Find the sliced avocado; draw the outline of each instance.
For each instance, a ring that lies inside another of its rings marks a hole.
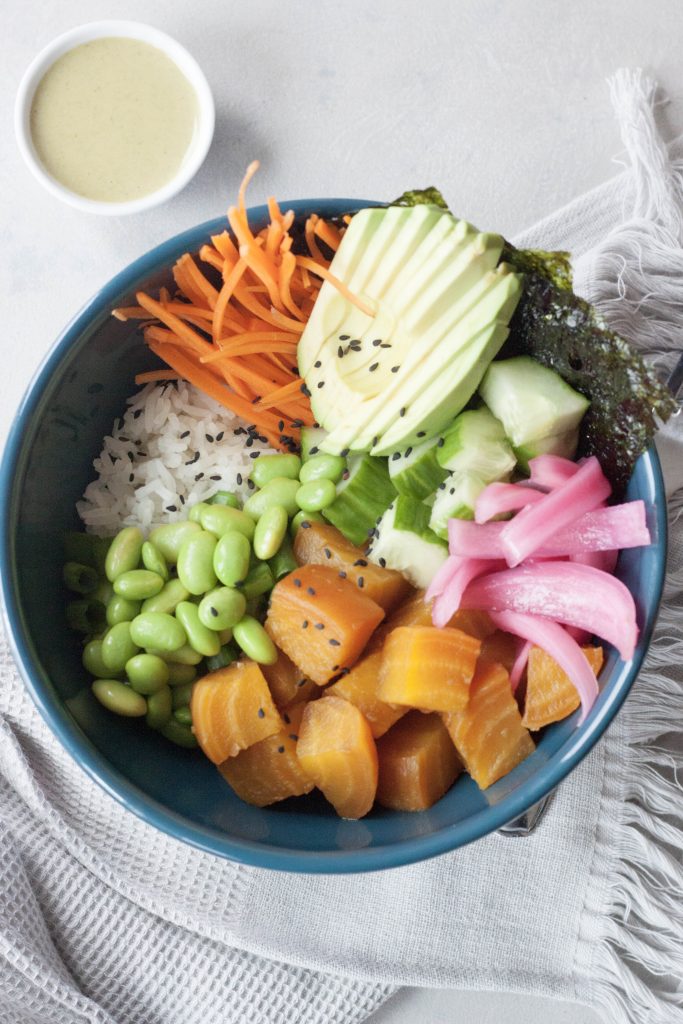
[[[561,456],[570,459],[575,459],[579,438],[579,432],[578,427],[561,434],[548,436],[515,448],[514,451],[520,468],[528,473],[529,468],[529,460],[543,454],[549,454]]]
[[[503,243],[499,235],[478,234],[471,226],[434,207],[392,208],[364,211],[353,217],[329,270],[375,313],[370,317],[327,282],[323,285],[298,347],[299,367],[309,389],[314,415],[328,433],[323,445],[325,451],[339,453],[345,449],[386,453],[414,442],[414,436],[403,445],[403,436],[423,430],[423,424],[410,420],[394,433],[390,445],[383,436],[400,418],[401,409],[413,403],[417,393],[440,376],[444,367],[481,338],[483,329],[498,322],[506,325],[519,295],[519,277],[504,266],[496,269]],[[473,359],[480,364],[475,375],[471,361],[459,366],[469,381],[467,396],[450,377],[460,405],[451,405],[449,415],[430,428],[431,437],[459,411],[475,389],[493,352],[474,344]],[[451,397],[442,390],[441,399]]]
[[[560,375],[527,356],[521,356],[492,363],[482,380],[479,392],[492,413],[500,420],[513,447],[518,448],[538,439],[565,434],[577,428],[590,403],[586,398],[567,384]]]
[[[368,559],[381,566],[391,568],[401,572],[418,588],[426,588],[438,570],[448,557],[448,546],[438,539],[426,524],[429,514],[429,508],[415,499],[400,495],[386,511],[377,525],[367,553]]]
[[[301,428],[301,459],[304,462],[315,455],[321,450],[320,446],[326,435],[326,431],[321,428],[305,426]]]
[[[453,424],[444,434],[443,443],[437,450],[436,458],[440,466],[449,471],[474,474],[486,483],[506,477],[514,468],[517,460],[500,421],[494,417],[486,406],[476,409],[466,410],[458,415]]]
[[[470,520],[474,518],[474,511],[476,499],[485,487],[487,482],[472,472],[454,472],[441,483],[431,510],[429,525],[437,536],[444,539],[448,539],[448,520],[453,518]]]

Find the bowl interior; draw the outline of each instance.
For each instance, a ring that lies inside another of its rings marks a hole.
[[[261,866],[306,871],[367,870],[410,862],[462,845],[504,824],[551,790],[588,751],[620,706],[637,672],[649,640],[661,592],[666,543],[665,506],[659,463],[653,450],[641,457],[629,485],[628,499],[644,498],[654,542],[651,547],[623,552],[617,572],[634,594],[642,636],[633,661],[625,663],[609,648],[599,698],[584,726],[576,730],[576,716],[545,730],[535,753],[514,771],[484,793],[465,776],[428,812],[410,814],[378,810],[359,822],[339,820],[321,798],[315,795],[260,810],[241,803],[201,753],[180,750],[135,721],[119,719],[105,711],[90,694],[77,639],[66,627],[63,610],[67,596],[61,584],[61,533],[79,526],[74,506],[93,474],[92,461],[99,453],[102,439],[134,390],[134,374],[155,364],[134,325],[119,323],[109,315],[115,305],[132,303],[135,289],[157,287],[167,279],[167,268],[181,252],[196,250],[209,233],[223,229],[224,221],[214,221],[186,232],[138,260],[97,295],[67,328],[38,373],[22,404],[5,452],[0,483],[5,511],[0,566],[6,618],[20,670],[44,718],[74,757],[114,797],[159,828],[213,852]],[[329,215],[366,205],[354,200],[312,201],[291,204],[299,214],[315,211]],[[266,220],[265,207],[249,211],[252,223]]]

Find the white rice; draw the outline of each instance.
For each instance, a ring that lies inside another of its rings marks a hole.
[[[113,535],[124,525],[137,525],[145,532],[154,526],[186,518],[188,506],[211,497],[218,489],[232,491],[246,498],[250,492],[247,481],[254,464],[251,454],[257,451],[270,453],[274,450],[255,437],[248,448],[249,435],[244,421],[188,383],[178,380],[177,385],[149,384],[128,400],[128,409],[123,418],[115,421],[111,435],[105,437],[101,454],[92,462],[98,477],[87,486],[81,501],[77,502],[77,511],[87,530],[103,536]]]

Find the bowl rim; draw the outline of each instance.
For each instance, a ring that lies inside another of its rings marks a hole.
[[[0,537],[0,595],[3,619],[12,653],[25,684],[43,719],[68,753],[94,781],[127,810],[168,835],[214,855],[256,867],[302,873],[354,873],[400,867],[452,851],[500,828],[550,793],[589,752],[608,727],[634,683],[650,643],[664,584],[667,544],[667,524],[665,492],[660,462],[654,445],[641,456],[657,501],[654,508],[657,542],[661,552],[652,580],[655,598],[633,659],[622,665],[606,699],[545,764],[543,771],[521,782],[514,791],[470,817],[429,835],[417,836],[376,847],[335,851],[285,850],[238,837],[220,836],[206,827],[191,822],[152,799],[106,762],[63,706],[44,691],[33,668],[30,647],[14,585],[11,522],[12,498],[25,435],[53,374],[72,345],[100,314],[111,309],[119,294],[133,289],[138,280],[169,264],[183,252],[195,250],[198,240],[225,228],[223,217],[211,219],[177,234],[136,259],[99,289],[59,334],[32,379],[16,411],[0,466],[0,507],[5,509]],[[302,199],[280,205],[297,213],[334,206],[338,212],[380,204],[362,199]],[[259,205],[247,210],[253,220],[267,216],[267,206]]]
[[[80,211],[107,216],[120,216],[148,210],[172,198],[188,184],[204,162],[213,138],[215,126],[215,107],[212,93],[204,72],[197,61],[183,45],[165,32],[149,24],[125,19],[107,19],[74,26],[47,43],[32,60],[21,78],[14,105],[14,131],[20,153],[35,179],[52,195]],[[74,192],[51,175],[43,165],[35,149],[30,128],[30,111],[35,92],[42,78],[57,59],[81,44],[108,37],[134,39],[158,48],[178,67],[193,88],[197,98],[198,112],[197,127],[180,166],[174,176],[159,189],[135,199],[109,202],[91,199]]]

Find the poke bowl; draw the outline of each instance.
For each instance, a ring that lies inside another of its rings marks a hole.
[[[223,217],[190,229],[150,251],[116,276],[84,306],[55,342],[31,384],[16,415],[3,458],[0,487],[4,512],[0,550],[0,574],[5,622],[15,660],[25,684],[48,726],[73,758],[103,789],[130,811],[173,837],[219,856],[260,867],[300,872],[359,872],[400,866],[450,851],[490,833],[519,816],[555,788],[591,750],[619,710],[635,680],[649,644],[662,591],[666,553],[666,502],[659,462],[653,446],[640,455],[628,480],[623,501],[643,501],[651,543],[621,551],[615,573],[633,597],[639,634],[631,657],[625,659],[607,642],[597,698],[583,722],[578,711],[538,732],[532,753],[501,778],[483,790],[464,772],[439,800],[418,813],[377,807],[358,820],[340,818],[319,791],[261,808],[241,801],[202,752],[171,744],[156,731],[130,719],[113,715],[92,697],[80,647],[66,623],[62,538],[66,532],[82,529],[76,508],[93,476],[93,463],[135,389],[134,376],[155,371],[160,361],[144,342],[137,321],[112,318],[112,309],[134,305],[137,293],[155,293],[172,283],[169,269],[182,254],[198,252],[208,238],[224,231]],[[312,214],[333,219],[377,204],[350,199],[311,199],[286,204],[299,224]],[[248,222],[255,230],[269,223],[268,206],[249,208]]]

